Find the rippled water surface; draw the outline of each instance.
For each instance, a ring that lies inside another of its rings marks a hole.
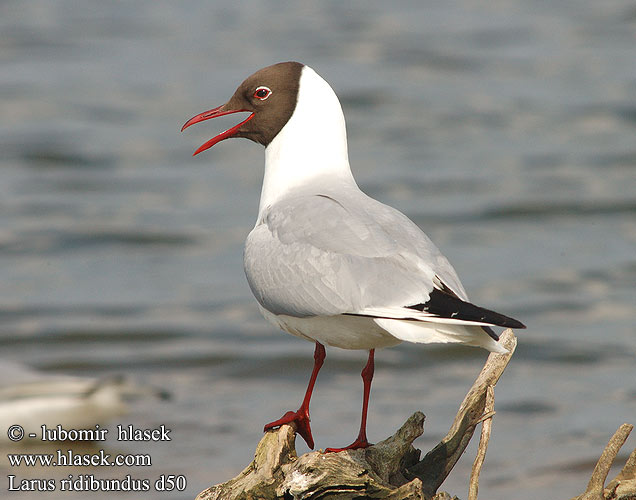
[[[192,498],[208,485],[233,477],[249,462],[264,423],[299,404],[311,366],[312,345],[272,329],[259,315],[242,272],[242,244],[256,217],[263,162],[262,148],[246,141],[228,141],[193,159],[192,150],[236,119],[232,116],[178,133],[186,118],[227,101],[240,81],[258,68],[283,60],[300,60],[314,67],[338,92],[347,118],[351,164],[359,184],[369,194],[404,211],[424,229],[452,261],[473,301],[521,319],[529,329],[518,332],[519,347],[496,392],[498,410],[479,492],[485,499],[569,498],[583,491],[601,449],[621,422],[636,423],[636,334],[633,322],[636,273],[636,9],[631,1],[385,2],[214,2],[13,0],[0,4],[0,328],[1,356],[52,375],[103,376],[122,374],[138,383],[170,391],[171,399],[141,398],[118,424],[172,428],[172,443],[134,444],[107,442],[111,452],[150,452],[154,466],[115,473],[152,478],[162,473],[187,475],[188,488],[179,495],[146,494],[145,498]],[[485,361],[486,353],[468,348],[403,346],[379,351],[370,410],[369,439],[381,441],[417,409],[427,414],[424,436],[415,444],[427,451],[445,434],[458,405]],[[317,447],[346,445],[357,431],[364,353],[330,349],[312,403],[312,424]],[[474,448],[470,449],[443,487],[464,499]],[[20,469],[20,477],[65,477],[68,471]],[[10,492],[13,498],[41,498],[41,494]],[[68,498],[68,493],[55,492],[46,498]]]

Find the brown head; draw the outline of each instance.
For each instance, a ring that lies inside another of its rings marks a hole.
[[[221,141],[233,137],[243,137],[266,146],[270,143],[291,117],[296,107],[301,73],[304,65],[297,62],[283,62],[261,69],[246,79],[237,89],[229,101],[223,105],[194,116],[183,125],[182,131],[193,124],[216,117],[239,112],[247,112],[251,113],[244,121],[214,137],[201,146],[195,151],[195,155],[211,147]]]

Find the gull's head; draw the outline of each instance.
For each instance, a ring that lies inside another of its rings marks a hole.
[[[235,113],[250,113],[243,121],[214,137],[202,145],[195,151],[195,155],[226,139],[234,137],[244,137],[267,147],[289,122],[294,122],[290,127],[296,131],[286,135],[302,136],[294,138],[298,144],[302,143],[305,150],[310,149],[316,144],[333,143],[346,141],[344,119],[339,101],[329,84],[309,67],[297,62],[282,62],[259,70],[242,82],[228,102],[222,105],[194,116],[183,125],[182,131],[193,124],[213,118]]]
[[[235,113],[245,112],[250,113],[243,121],[209,140],[195,151],[195,155],[211,147],[221,141],[233,137],[244,137],[261,144],[267,146],[286,124],[294,112],[298,98],[300,80],[304,65],[297,62],[283,62],[261,69],[243,81],[229,101],[222,105],[194,116],[183,125],[182,131],[193,124],[213,118]]]

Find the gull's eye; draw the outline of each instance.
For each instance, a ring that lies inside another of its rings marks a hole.
[[[253,95],[253,97],[258,99],[261,100],[266,100],[272,93],[272,92],[269,88],[264,86],[259,86],[255,91]]]

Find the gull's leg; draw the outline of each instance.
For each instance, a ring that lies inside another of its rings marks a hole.
[[[316,341],[314,355],[314,365],[305,396],[300,408],[296,412],[289,411],[279,419],[264,426],[264,432],[277,427],[294,422],[296,426],[297,433],[301,435],[306,442],[310,449],[314,449],[314,441],[311,433],[309,411],[309,405],[312,393],[318,373],[323,364],[326,355],[324,346],[320,343]]]
[[[370,446],[366,434],[366,428],[368,404],[371,384],[374,372],[374,349],[370,349],[367,363],[361,373],[364,385],[361,424],[358,436],[352,444],[344,448],[327,448],[324,452],[337,452],[345,450],[364,448]]]

